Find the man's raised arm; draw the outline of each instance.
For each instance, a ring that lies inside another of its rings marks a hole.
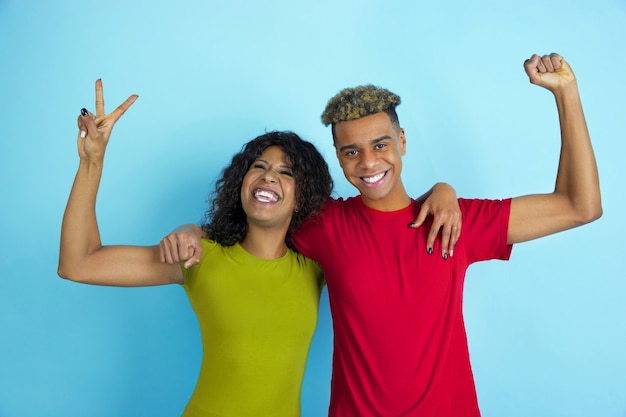
[[[508,243],[512,244],[530,240],[592,222],[602,215],[601,199],[597,166],[584,116],[576,79],[568,63],[558,53],[541,57],[534,55],[523,64],[531,83],[545,88],[552,92],[556,100],[561,130],[561,151],[554,192],[549,194],[531,195],[514,198],[512,202],[508,233]]]

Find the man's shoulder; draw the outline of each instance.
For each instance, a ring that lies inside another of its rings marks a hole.
[[[324,204],[320,211],[306,220],[296,233],[297,235],[301,235],[304,231],[309,232],[312,227],[316,231],[322,226],[326,224],[331,225],[345,213],[351,213],[353,210],[358,209],[360,197],[358,196],[353,196],[351,197],[329,197]]]
[[[504,231],[505,235],[508,227],[508,222],[510,214],[511,198],[499,199],[491,199],[475,198],[471,199],[459,198],[458,200],[463,219],[463,234],[482,233],[489,229]]]

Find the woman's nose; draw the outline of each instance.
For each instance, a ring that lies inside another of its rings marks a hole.
[[[265,181],[266,182],[271,183],[275,183],[276,181],[276,173],[272,170],[267,170],[264,175],[263,178]]]

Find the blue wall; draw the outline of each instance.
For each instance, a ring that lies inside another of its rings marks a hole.
[[[132,92],[141,96],[113,131],[97,205],[103,243],[153,244],[179,223],[196,222],[204,211],[207,195],[217,174],[244,142],[268,129],[292,129],[315,143],[328,158],[340,196],[353,195],[335,160],[329,132],[318,120],[327,99],[343,87],[364,83],[380,84],[403,96],[399,114],[409,139],[403,178],[415,197],[439,180],[453,184],[460,196],[499,198],[553,190],[559,147],[557,116],[551,94],[528,83],[521,63],[533,53],[561,52],[576,72],[600,169],[605,215],[593,224],[515,247],[511,262],[490,262],[473,266],[468,272],[465,306],[468,334],[480,403],[484,417],[626,416],[626,284],[623,271],[625,220],[624,212],[626,75],[626,5],[623,0],[528,0],[517,5],[488,0],[476,2],[374,1],[180,1],[162,5],[151,1],[42,1],[0,0],[0,189],[3,197],[0,206],[0,417],[178,416],[194,387],[201,354],[197,323],[182,289],[176,286],[132,289],[93,287],[63,281],[56,276],[60,222],[77,164],[75,123],[81,107],[93,108],[95,78],[103,78],[109,112]],[[332,334],[326,294],[303,391],[303,417],[324,416],[328,401]]]

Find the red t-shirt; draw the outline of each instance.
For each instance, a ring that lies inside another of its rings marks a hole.
[[[317,261],[323,268],[328,288],[334,331],[333,371],[329,415],[333,417],[435,416],[472,417],[480,415],[477,402],[462,313],[463,287],[466,269],[473,262],[491,259],[509,259],[512,247],[506,243],[511,200],[459,200],[463,218],[462,232],[452,257],[445,260],[441,257],[440,242],[438,238],[431,256],[427,254],[426,243],[430,222],[417,230],[407,227],[417,216],[420,204],[414,200],[408,208],[392,212],[380,212],[365,206],[359,196],[346,199],[328,200],[319,216],[309,220],[293,236],[296,247],[305,255]]]

